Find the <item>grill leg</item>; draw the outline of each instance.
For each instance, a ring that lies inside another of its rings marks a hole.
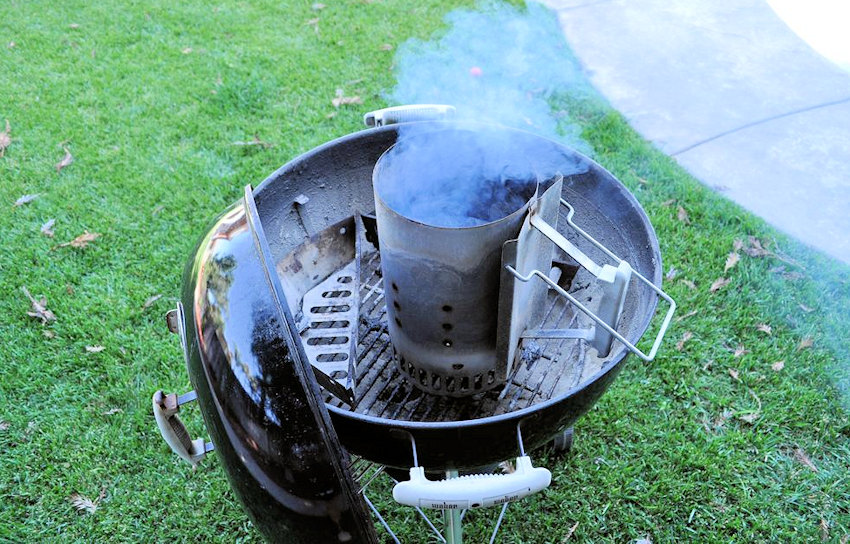
[[[450,509],[448,510],[444,510],[444,534],[447,544],[462,544],[462,512],[457,509]],[[453,470],[446,473],[447,478],[453,478],[458,477],[458,472]]]

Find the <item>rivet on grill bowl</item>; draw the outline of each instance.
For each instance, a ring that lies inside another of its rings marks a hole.
[[[449,331],[452,330],[453,327],[451,323],[444,323],[443,322],[442,327],[445,331]]]
[[[400,311],[401,309],[400,305],[399,305],[398,301],[393,301],[393,305],[395,309]]]
[[[397,292],[399,289],[397,285],[393,281],[392,285],[392,289]]]
[[[451,312],[453,308],[452,307],[451,305],[444,305],[441,309],[445,312]]]
[[[399,318],[397,317],[393,320],[395,320],[395,322],[399,328],[402,328],[402,324]]]
[[[443,342],[442,342],[445,347],[452,347],[453,343],[452,340],[448,339],[444,339]]]
[[[464,365],[459,363],[456,363],[452,365],[452,369],[454,370],[458,370],[458,371],[463,369]]]

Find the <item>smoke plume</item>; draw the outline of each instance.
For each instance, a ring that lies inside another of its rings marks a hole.
[[[487,1],[474,9],[453,10],[446,18],[449,28],[427,41],[412,39],[400,46],[395,59],[397,84],[388,97],[395,104],[447,103],[456,107],[456,119],[462,129],[449,133],[416,123],[401,125],[398,143],[383,160],[388,182],[375,184],[382,198],[393,209],[411,219],[438,226],[454,227],[471,226],[496,220],[518,209],[533,193],[536,183],[559,173],[567,176],[587,168],[572,154],[512,132],[463,123],[495,124],[530,132],[585,151],[589,147],[578,137],[579,131],[564,112],[552,112],[551,102],[559,93],[577,95],[589,91],[553,14],[540,4],[530,3],[523,9]]]

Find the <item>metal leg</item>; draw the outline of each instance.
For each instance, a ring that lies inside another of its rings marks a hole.
[[[462,514],[460,510],[454,509],[449,509],[444,511],[444,532],[447,544],[462,544]],[[446,473],[447,478],[454,478],[458,477],[458,472],[453,470]]]

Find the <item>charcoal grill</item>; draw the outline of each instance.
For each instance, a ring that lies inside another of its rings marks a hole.
[[[633,195],[597,163],[560,144],[520,130],[455,120],[427,120],[426,112],[445,114],[450,108],[415,107],[413,120],[405,119],[403,108],[367,114],[366,122],[377,126],[322,145],[286,164],[217,218],[200,242],[184,273],[182,302],[169,316],[169,327],[180,336],[194,393],[181,396],[155,393],[152,406],[163,436],[176,453],[193,464],[215,448],[237,495],[254,522],[269,540],[288,542],[378,542],[370,511],[383,523],[364,490],[383,469],[402,480],[394,489],[395,500],[415,508],[447,510],[445,540],[458,543],[461,510],[507,504],[550,485],[549,471],[533,465],[527,453],[564,434],[610,385],[630,353],[652,360],[676,307],[661,289],[661,261],[654,230]],[[450,380],[402,360],[391,338],[391,322],[400,316],[396,285],[382,277],[382,237],[389,246],[396,231],[379,229],[372,180],[378,160],[413,124],[439,134],[496,132],[527,156],[541,184],[521,215],[516,235],[504,241],[498,261],[498,311],[493,342],[499,368]],[[191,440],[176,415],[181,404],[198,399],[211,440]],[[653,319],[659,297],[669,306],[647,354],[636,346]],[[516,457],[517,471],[508,475],[456,476]],[[436,482],[425,471],[453,476]]]

